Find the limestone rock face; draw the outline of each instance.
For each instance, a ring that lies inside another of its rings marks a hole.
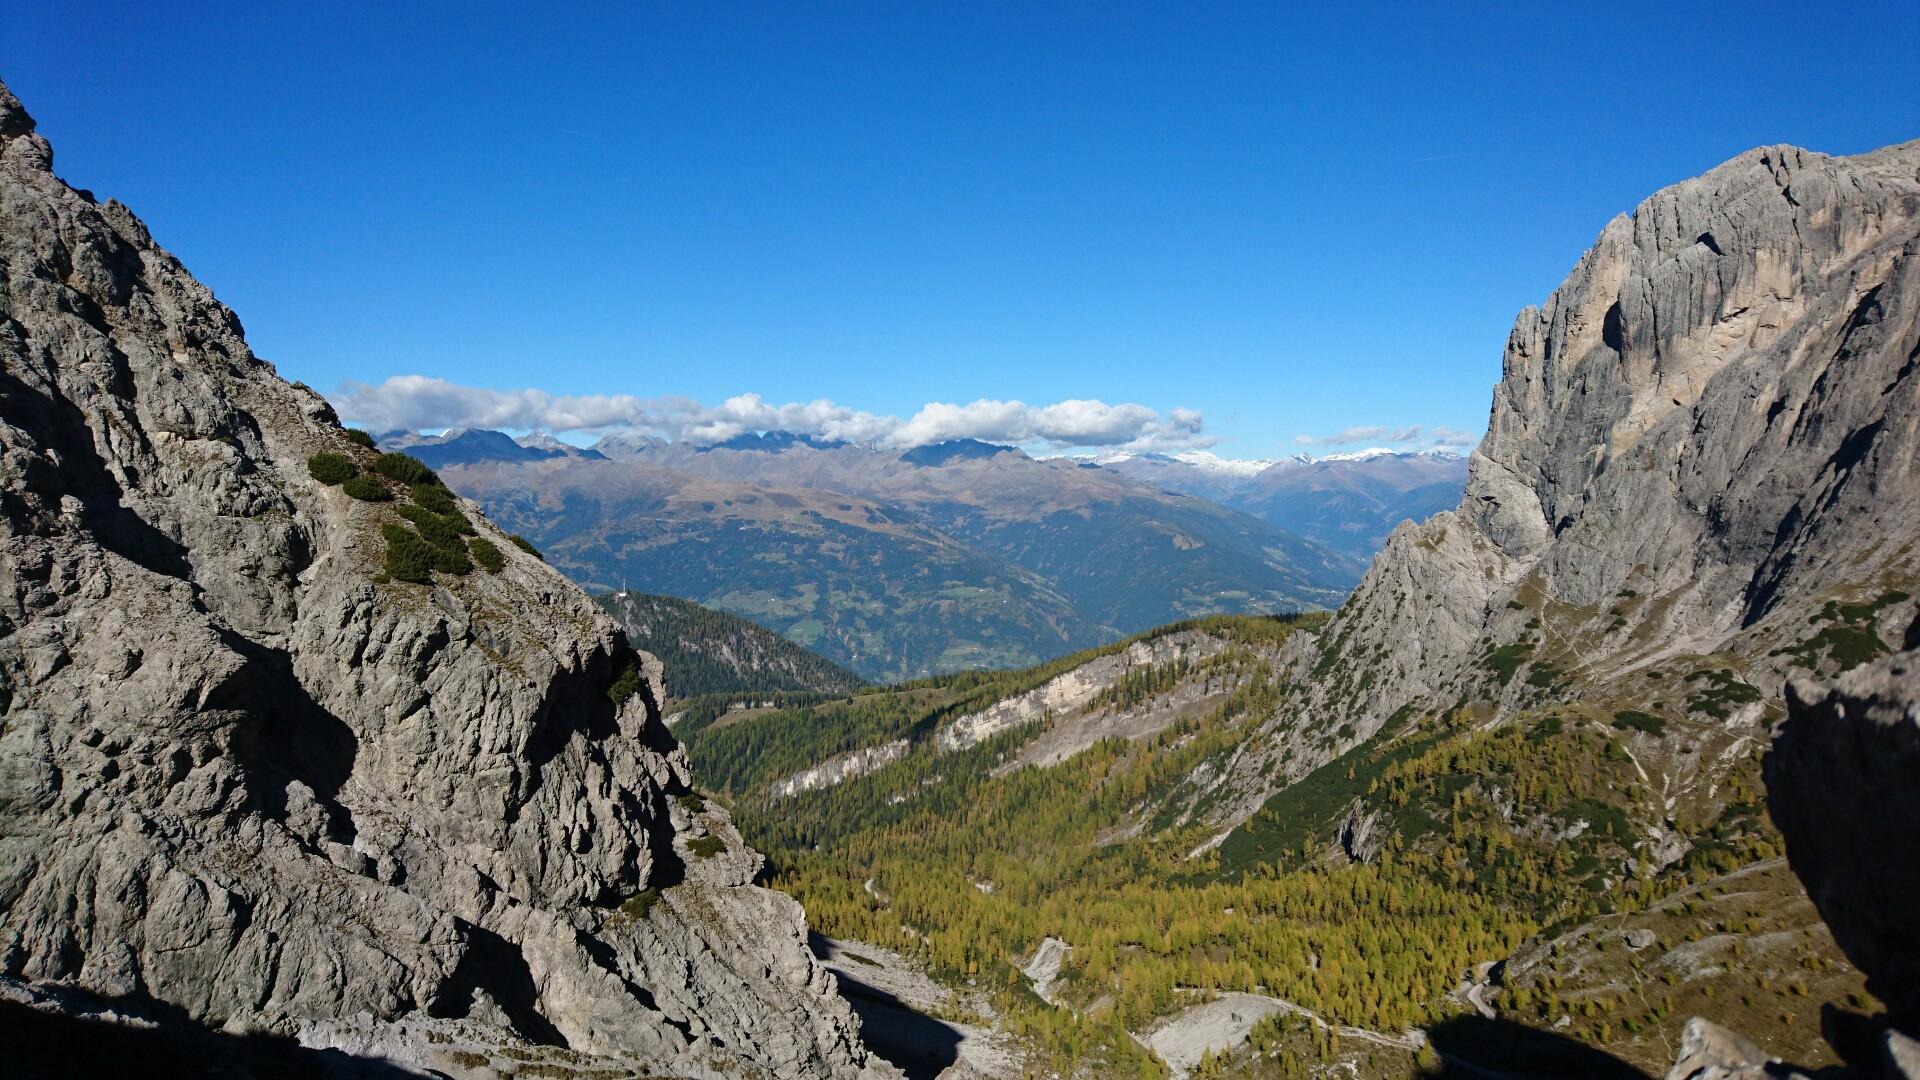
[[[636,1063],[656,1075],[858,1076],[869,1063],[830,975],[811,958],[798,905],[751,884],[759,864],[719,809],[696,801],[684,757],[661,724],[651,688],[616,706],[607,689],[630,666],[658,674],[581,592],[466,509],[508,559],[499,574],[438,575],[430,587],[383,581],[381,523],[398,520],[386,504],[359,502],[309,477],[306,460],[320,450],[361,457],[319,395],[283,381],[247,348],[238,319],[153,240],[127,207],[73,190],[53,175],[51,150],[17,100],[0,86],[0,785],[0,977],[240,1030],[260,1028],[429,1062],[422,1033],[439,1023]],[[700,858],[687,840],[717,836],[726,850]]]
[[[1769,811],[1787,841],[1789,861],[1843,950],[1868,977],[1868,987],[1888,1006],[1891,1016],[1910,1031],[1920,1031],[1920,928],[1915,927],[1912,906],[1920,891],[1920,865],[1912,856],[1920,850],[1920,652],[1908,651],[1850,673],[1831,686],[1797,680],[1788,689],[1790,712],[1764,762]]]
[[[1382,845],[1381,813],[1377,810],[1368,810],[1361,799],[1356,797],[1350,804],[1337,830],[1336,841],[1343,855],[1353,862],[1370,863],[1377,858]]]
[[[1563,678],[1593,682],[1679,656],[1728,652],[1753,665],[1744,676],[1768,696],[1779,690],[1788,664],[1774,653],[1806,639],[1809,615],[1846,590],[1912,591],[1920,560],[1920,260],[1920,141],[1851,158],[1831,157],[1786,146],[1756,149],[1659,193],[1610,223],[1543,307],[1522,311],[1509,337],[1486,436],[1474,454],[1461,507],[1397,529],[1350,600],[1295,664],[1302,693],[1280,712],[1271,751],[1241,761],[1239,817],[1252,812],[1271,791],[1376,733],[1401,708],[1428,715],[1491,693],[1497,712],[1537,693],[1524,677],[1489,685],[1487,653],[1504,646],[1553,653]],[[1910,605],[1881,612],[1895,638],[1912,613]]]

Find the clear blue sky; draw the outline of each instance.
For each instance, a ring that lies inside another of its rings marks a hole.
[[[1098,399],[1201,410],[1227,455],[1289,453],[1296,437],[1357,426],[1417,424],[1480,431],[1513,314],[1547,295],[1607,220],[1651,192],[1757,144],[1789,142],[1843,154],[1920,136],[1920,5],[1548,5],[1388,8],[1305,15],[1276,4],[649,4],[614,13],[554,5],[538,16],[492,6],[16,3],[0,23],[0,74],[41,122],[66,180],[124,201],[242,317],[256,351],[321,390],[411,373],[492,389],[814,400],[905,417],[928,401]]]

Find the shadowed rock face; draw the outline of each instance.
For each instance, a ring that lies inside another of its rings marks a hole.
[[[656,709],[658,671],[583,594],[482,520],[476,526],[507,555],[505,568],[409,586],[380,576],[390,505],[358,502],[308,476],[307,458],[322,450],[371,460],[344,437],[327,403],[250,354],[236,317],[154,242],[129,209],[71,189],[53,175],[50,149],[18,102],[0,86],[0,777],[0,981],[72,991],[209,1027],[265,1030],[458,1073],[445,1031],[470,1048],[517,1037],[685,1075],[857,1076],[869,1060],[830,978],[805,949],[802,913],[788,898],[750,885],[759,865],[720,810],[677,799],[693,782]],[[647,685],[617,706],[607,688],[637,664]],[[687,841],[709,833],[726,844],[719,856],[689,855]],[[649,887],[665,890],[646,913],[617,906]]]
[[[1789,861],[1840,946],[1867,977],[1868,988],[1886,1004],[1891,1027],[1853,1045],[1852,1069],[1820,1074],[1896,1079],[1920,1077],[1920,1045],[1910,1037],[1920,1020],[1920,937],[1913,920],[1913,903],[1920,894],[1920,865],[1912,856],[1920,850],[1920,652],[1912,649],[1920,618],[1907,635],[1908,650],[1850,672],[1831,685],[1799,679],[1787,686],[1788,719],[1781,725],[1763,762],[1769,812],[1786,840]],[[1758,1080],[1805,1077],[1806,1073],[1773,1060],[1752,1042],[1701,1017],[1688,1021],[1678,1058],[1667,1080]],[[1846,1029],[1829,1024],[1827,1034],[1840,1049]]]
[[[1790,713],[1764,763],[1770,813],[1787,841],[1789,860],[1843,950],[1868,977],[1868,987],[1887,1005],[1895,1022],[1912,1031],[1920,1019],[1920,926],[1915,923],[1914,903],[1920,896],[1920,733],[1920,652],[1908,651],[1850,673],[1831,686],[1797,681],[1787,690]]]

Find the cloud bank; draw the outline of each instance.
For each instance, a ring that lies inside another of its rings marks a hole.
[[[1295,438],[1295,444],[1307,447],[1353,445],[1358,443],[1401,445],[1424,443],[1433,448],[1464,449],[1470,448],[1478,442],[1478,436],[1445,426],[1416,425],[1384,426],[1380,425],[1351,427],[1327,435],[1300,435]]]
[[[470,387],[420,375],[401,375],[375,385],[348,382],[331,400],[342,417],[376,431],[479,427],[499,429],[594,432],[632,430],[672,440],[713,443],[745,433],[776,430],[905,448],[967,438],[990,442],[1066,448],[1111,448],[1164,451],[1205,447],[1217,441],[1206,432],[1201,412],[1175,407],[1164,414],[1139,403],[1108,404],[1094,399],[1071,399],[1040,407],[1016,400],[978,400],[968,404],[930,402],[907,419],[857,410],[824,399],[775,405],[750,392],[712,406],[684,397],[641,398],[629,395],[556,395],[535,389],[501,391]]]

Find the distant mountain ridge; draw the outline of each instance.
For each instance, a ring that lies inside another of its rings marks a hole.
[[[599,451],[571,446],[545,433],[534,433],[517,440],[502,432],[486,429],[453,429],[436,436],[423,436],[404,431],[390,432],[376,436],[381,449],[404,451],[433,467],[491,461],[534,461],[562,458],[596,460],[605,458]]]
[[[1003,453],[1012,453],[1023,457],[1027,456],[1016,447],[994,444],[975,439],[961,439],[915,447],[900,454],[900,460],[913,464],[925,466],[937,466],[957,461],[990,459]]]
[[[1467,458],[1443,449],[1408,451],[1372,448],[1360,451],[1321,456],[1300,455],[1276,461],[1243,462],[1206,455],[1112,454],[1094,460],[1102,467],[1162,488],[1204,498],[1240,511],[1357,558],[1371,558],[1401,521],[1418,521],[1457,504],[1467,481]]]
[[[530,538],[556,566],[591,589],[629,588],[690,599],[755,621],[871,680],[898,680],[957,670],[1023,666],[1170,621],[1216,612],[1287,612],[1336,606],[1364,567],[1360,560],[1242,512],[1070,459],[1034,459],[1016,448],[960,439],[901,452],[783,432],[758,433],[704,446],[619,432],[577,453],[525,445],[498,433],[462,432],[408,444],[507,527]]]

